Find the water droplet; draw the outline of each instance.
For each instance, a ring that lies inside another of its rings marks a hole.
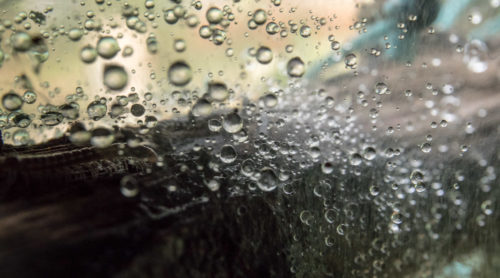
[[[147,39],[146,41],[147,49],[150,54],[156,54],[158,51],[158,44],[157,40],[155,36],[150,35]]]
[[[124,57],[128,57],[132,55],[134,51],[132,47],[128,46],[125,46],[123,51],[122,52],[122,56]]]
[[[415,187],[416,192],[421,193],[425,191],[426,191],[427,187],[425,183],[422,181],[420,181],[416,183],[414,187]]]
[[[467,64],[467,68],[471,71],[475,73],[480,73],[485,72],[488,68],[488,48],[486,44],[482,41],[475,39],[465,45],[464,50],[464,54],[463,61]]]
[[[418,182],[422,182],[424,179],[424,175],[421,171],[417,170],[414,170],[410,175],[410,180],[413,184],[417,184]]]
[[[114,139],[114,135],[112,131],[108,129],[104,128],[97,128],[93,130],[92,129],[90,142],[92,146],[94,146],[98,148],[104,148],[109,146],[113,143]]]
[[[10,111],[14,111],[19,109],[22,107],[23,103],[23,101],[21,97],[17,94],[12,91],[3,96],[2,99],[2,104],[5,109]]]
[[[279,32],[280,30],[280,28],[278,24],[274,22],[269,22],[266,26],[266,32],[271,35],[273,35]]]
[[[23,96],[23,101],[28,104],[32,104],[37,101],[37,96],[35,92],[29,90],[25,92]]]
[[[81,29],[77,28],[73,28],[68,32],[68,36],[72,41],[76,41],[80,40],[83,35],[83,31]]]
[[[378,196],[380,192],[380,188],[376,185],[371,185],[369,189],[370,195],[374,196]]]
[[[385,83],[381,82],[377,82],[379,83],[376,83],[375,88],[375,93],[380,95],[388,93],[388,87]]]
[[[253,19],[254,20],[256,24],[261,25],[265,23],[267,19],[267,15],[265,10],[261,9],[259,9],[254,12]]]
[[[332,41],[331,44],[331,49],[335,51],[339,50],[341,45],[340,46],[340,42],[336,41]]]
[[[173,63],[170,67],[168,71],[168,77],[171,83],[177,86],[184,86],[190,82],[192,78],[192,73],[191,69],[186,63],[182,61],[178,61],[178,62]]]
[[[165,11],[164,16],[164,20],[169,24],[175,24],[178,20],[179,19],[176,15],[173,9],[169,9]]]
[[[111,37],[103,37],[98,41],[97,46],[97,52],[102,58],[109,59],[115,56],[120,50],[118,43],[115,38]]]
[[[356,166],[360,165],[362,162],[362,156],[358,153],[353,153],[350,157],[350,163],[351,165]]]
[[[20,146],[29,144],[31,139],[29,133],[24,129],[20,129],[18,130],[17,130],[13,133],[12,138],[14,142],[14,144]]]
[[[124,88],[127,84],[128,82],[128,76],[126,72],[123,67],[115,65],[109,65],[105,67],[104,72],[104,78],[103,76],[104,83],[109,89],[114,90],[120,90]]]
[[[431,151],[432,147],[431,148],[431,143],[423,143],[421,146],[421,151],[425,153],[429,153]]]
[[[287,72],[290,77],[302,77],[305,72],[305,67],[304,63],[301,59],[300,57],[293,57],[287,64]]]
[[[212,100],[219,101],[223,101],[227,99],[229,95],[229,92],[227,87],[225,83],[219,82],[212,82],[208,84],[208,92],[209,96]]]
[[[224,145],[221,149],[220,154],[220,158],[222,162],[227,164],[235,161],[237,157],[237,155],[236,151],[233,146],[229,145]]]
[[[490,200],[485,200],[481,205],[481,209],[485,215],[492,215],[493,213],[493,202]]]
[[[206,18],[209,23],[213,24],[217,24],[221,22],[223,18],[223,12],[219,9],[215,7],[212,7],[208,9],[206,13]]]
[[[145,113],[145,109],[143,105],[139,104],[136,103],[131,106],[130,112],[133,116],[137,117],[141,117]]]
[[[208,127],[210,131],[215,132],[219,132],[222,128],[222,124],[219,120],[215,119],[210,119],[208,122]]]
[[[249,177],[250,176],[254,173],[255,169],[255,163],[250,159],[245,159],[241,164],[241,173],[244,175]]]
[[[46,126],[55,126],[62,122],[64,118],[64,117],[61,113],[57,112],[47,112],[41,115],[41,117],[42,123]]]
[[[31,123],[31,119],[30,119],[29,115],[22,113],[18,113],[20,114],[15,115],[13,119],[13,121],[17,127],[24,128],[28,127]]]
[[[325,239],[325,245],[328,247],[332,247],[334,244],[334,239],[330,236],[326,236]]]
[[[243,127],[243,121],[240,116],[236,113],[232,113],[228,115],[227,115],[223,118],[223,122],[222,125],[225,131],[229,133],[236,133],[240,131]]]
[[[148,9],[150,9],[154,8],[155,5],[154,0],[146,0],[144,5],[146,5],[144,6]]]
[[[86,46],[84,47],[83,47],[80,53],[80,57],[83,62],[86,63],[91,63],[95,61],[97,57],[98,53],[97,53],[96,49],[91,46]]]
[[[257,185],[261,190],[267,192],[272,191],[277,187],[278,183],[278,179],[275,173],[271,168],[266,167],[262,169],[261,169],[258,180]]]
[[[372,147],[366,147],[364,150],[364,154],[363,154],[365,159],[369,160],[373,160],[376,156],[376,150]]]
[[[158,123],[158,119],[156,117],[152,116],[146,116],[145,119],[146,127],[149,128],[154,128]]]
[[[302,210],[299,215],[299,220],[300,218],[301,222],[307,225],[311,225],[314,219],[314,216],[311,211],[307,210]]]
[[[325,162],[321,165],[321,169],[324,174],[329,174],[333,172],[333,164],[330,162]]]
[[[275,94],[271,93],[267,94],[263,97],[263,99],[264,105],[268,108],[274,108],[278,103],[278,99]]]
[[[87,112],[90,118],[96,121],[100,119],[105,116],[107,111],[107,107],[106,105],[99,102],[100,101],[95,101],[91,103],[90,103],[87,108]]]
[[[204,25],[200,27],[199,32],[200,37],[206,39],[212,36],[213,32],[211,28],[208,26]]]
[[[220,188],[220,184],[217,180],[213,179],[212,179],[207,182],[206,180],[205,182],[206,186],[212,191],[214,192],[219,190]]]
[[[89,142],[91,137],[91,133],[85,130],[83,126],[81,125],[75,125],[71,128],[70,133],[69,140],[74,144],[80,146],[85,145]]]
[[[175,51],[180,52],[181,52],[185,51],[186,47],[186,43],[185,40],[181,39],[176,39],[174,42],[174,47]]]
[[[28,51],[31,47],[32,43],[32,39],[30,35],[24,32],[17,32],[11,35],[11,41],[13,48],[17,51],[23,52]]]
[[[300,35],[304,38],[306,38],[310,36],[312,32],[310,27],[307,25],[303,25],[300,29]]]
[[[394,211],[391,216],[391,220],[393,223],[398,225],[402,223],[403,217],[401,213],[397,211]]]
[[[212,106],[210,102],[208,100],[204,99],[199,99],[195,105],[193,106],[192,111],[193,116],[198,117],[202,117],[210,115],[212,112]]]
[[[347,68],[355,69],[357,66],[357,57],[352,53],[345,56],[345,64]]]
[[[258,49],[256,57],[258,61],[262,64],[267,64],[271,62],[273,58],[273,54],[271,50],[267,47],[263,46]]]
[[[120,192],[121,192],[123,196],[130,198],[137,196],[139,192],[139,184],[137,180],[132,175],[128,175],[123,177],[120,181]]]

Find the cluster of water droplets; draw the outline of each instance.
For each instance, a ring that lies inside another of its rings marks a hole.
[[[327,18],[314,16],[307,20],[281,22],[275,14],[283,11],[281,0],[272,0],[272,9],[244,9],[236,4],[219,7],[200,1],[184,4],[177,1],[160,6],[159,1],[147,0],[142,5],[96,0],[93,7],[89,3],[81,2],[84,12],[76,25],[48,28],[46,21],[53,9],[48,8],[42,12],[19,12],[13,22],[2,21],[2,36],[8,38],[0,51],[0,63],[16,61],[23,55],[28,56],[36,77],[50,57],[57,61],[60,57],[52,57],[51,45],[60,40],[67,40],[69,56],[67,74],[71,74],[71,63],[81,63],[89,76],[78,80],[70,93],[50,83],[64,82],[64,77],[52,77],[54,81],[31,82],[32,78],[19,71],[12,86],[2,89],[0,123],[4,139],[16,145],[35,144],[33,132],[49,130],[60,136],[67,136],[73,144],[104,148],[117,144],[133,147],[144,145],[154,147],[158,155],[155,171],[170,172],[164,156],[189,161],[203,154],[208,157],[195,166],[181,165],[179,173],[193,172],[202,179],[208,197],[223,192],[261,196],[273,201],[276,212],[290,216],[292,272],[307,272],[307,266],[301,259],[349,249],[357,250],[353,260],[346,263],[351,274],[355,276],[399,271],[425,261],[426,255],[414,257],[426,248],[445,245],[451,232],[463,230],[471,218],[480,227],[486,226],[496,211],[492,185],[496,177],[496,169],[489,161],[494,159],[479,151],[468,140],[476,131],[475,125],[454,111],[460,106],[459,83],[451,82],[393,91],[391,80],[363,63],[363,54],[342,51],[342,44],[332,35],[325,42],[329,50],[342,54],[344,73],[352,76],[351,69],[368,81],[354,79],[355,90],[344,83],[320,89],[311,88],[303,76],[315,66],[306,56],[295,53],[292,42],[283,47],[265,40],[238,53],[230,29],[245,27],[244,38],[261,31],[268,38],[286,38],[295,33],[300,40],[308,40],[328,24]],[[463,60],[468,70],[480,74],[488,69],[486,45],[477,39],[465,44]],[[209,51],[221,51],[233,63],[231,68],[204,69],[194,60],[211,58]],[[127,175],[121,181],[121,194],[128,198],[143,198],[141,180]],[[386,118],[387,111],[400,112],[402,105],[413,117],[406,122]],[[186,37],[163,35],[162,28],[180,28]],[[253,68],[268,70],[256,79],[244,79]],[[354,22],[350,29],[360,33],[364,32],[366,19]],[[425,110],[419,117],[411,105],[424,99]],[[190,49],[206,41],[209,50],[194,54]],[[118,5],[118,12],[106,20],[105,11]],[[256,92],[247,92],[255,82],[263,89]],[[478,170],[474,175],[465,175],[468,166]],[[476,120],[486,117],[488,111],[481,109]],[[168,184],[168,191],[174,194],[178,185]],[[373,48],[368,54],[378,57],[382,53]],[[447,162],[465,160],[449,169]],[[475,194],[474,202],[464,195],[471,192]],[[401,98],[408,102],[392,102],[392,98]],[[407,237],[419,241],[414,245],[408,242]],[[460,127],[460,133],[454,134],[453,128]],[[169,123],[179,124],[170,130]],[[420,135],[414,129],[427,131]],[[433,60],[435,67],[441,62]]]

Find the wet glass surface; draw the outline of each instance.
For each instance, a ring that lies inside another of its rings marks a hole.
[[[497,277],[500,272],[500,214],[498,210],[500,147],[500,0],[332,0],[189,1],[130,0],[34,1],[0,1],[0,277],[455,277]]]

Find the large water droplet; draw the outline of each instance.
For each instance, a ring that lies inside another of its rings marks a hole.
[[[207,10],[206,17],[208,22],[213,24],[217,24],[222,21],[223,17],[223,12],[219,9],[215,7],[212,7]]]
[[[222,125],[225,131],[229,133],[236,133],[240,131],[243,127],[243,121],[240,116],[236,113],[232,113],[230,114],[225,116],[223,120],[223,124]]]
[[[23,104],[23,101],[21,97],[17,94],[12,91],[3,96],[2,99],[2,104],[4,108],[10,111],[14,111],[20,109]]]
[[[254,20],[256,24],[261,25],[265,23],[267,19],[267,15],[265,10],[261,9],[259,9],[254,12],[253,19]]]
[[[345,64],[347,68],[355,69],[357,66],[357,57],[352,53],[345,56]]]
[[[193,106],[192,111],[193,116],[198,117],[202,117],[210,115],[212,112],[212,106],[210,102],[208,100],[204,99],[199,99],[196,104]]]
[[[30,35],[24,32],[17,32],[11,35],[11,41],[13,48],[17,51],[24,52],[29,50],[32,44],[32,39]]]
[[[124,88],[127,84],[128,80],[128,76],[126,72],[123,67],[115,65],[110,65],[105,67],[103,81],[104,79],[104,83],[109,89],[114,90],[120,90]]]
[[[109,146],[113,143],[114,139],[114,135],[112,131],[108,129],[104,128],[97,128],[93,130],[92,129],[90,143],[94,146],[98,148],[104,148]]]
[[[271,62],[273,58],[273,54],[271,50],[267,47],[263,46],[258,49],[256,57],[258,61],[262,64],[267,64]]]
[[[97,57],[98,53],[97,53],[96,49],[91,46],[86,46],[84,47],[83,47],[80,53],[80,57],[83,62],[86,63],[91,63],[95,61]]]
[[[98,120],[105,116],[107,111],[107,107],[106,105],[99,102],[100,101],[95,101],[91,103],[90,103],[87,108],[87,112],[90,118],[97,121]]]
[[[191,69],[186,63],[182,61],[178,61],[178,62],[173,63],[170,67],[168,71],[168,77],[171,83],[177,86],[184,86],[190,82],[192,78],[192,73]]]
[[[132,115],[136,117],[140,117],[144,115],[145,111],[145,109],[143,105],[137,103],[132,105],[130,111]]]
[[[97,46],[97,53],[102,57],[106,59],[109,59],[115,56],[120,50],[118,43],[115,38],[111,37],[103,37],[98,41]]]
[[[304,63],[301,59],[300,57],[293,57],[287,64],[287,72],[290,77],[302,77],[305,72],[305,67]]]
[[[219,101],[223,101],[227,99],[229,95],[228,89],[226,85],[227,84],[225,84],[221,82],[210,82],[208,86],[208,92],[209,96],[212,100]]]
[[[236,151],[233,146],[229,145],[224,145],[221,149],[220,154],[220,158],[222,162],[227,163],[231,163],[235,161],[237,157],[237,155]]]
[[[37,96],[35,92],[29,90],[24,93],[23,98],[24,102],[28,104],[32,104],[37,101]]]
[[[260,170],[259,177],[257,184],[260,189],[267,192],[272,191],[277,187],[278,183],[278,179],[274,171],[270,168],[267,167]]]

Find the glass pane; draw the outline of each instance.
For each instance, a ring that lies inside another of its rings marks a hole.
[[[497,277],[500,272],[499,181],[500,85],[500,0],[258,0],[254,1],[226,0],[86,0],[78,1],[0,1],[0,276],[5,277],[97,277]]]

